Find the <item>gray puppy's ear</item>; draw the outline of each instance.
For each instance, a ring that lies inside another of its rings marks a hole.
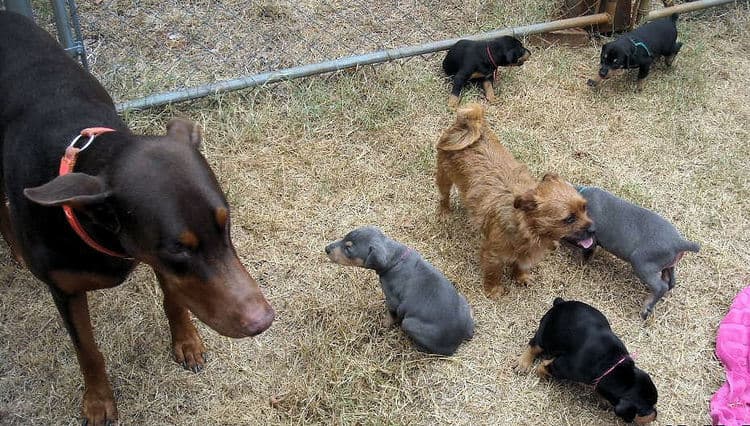
[[[386,259],[385,250],[383,246],[379,244],[374,244],[369,247],[368,255],[364,263],[365,268],[373,269],[377,270],[385,267]]]

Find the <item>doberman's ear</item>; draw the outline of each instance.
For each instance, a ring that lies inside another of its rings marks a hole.
[[[81,173],[70,173],[56,178],[45,184],[37,187],[24,189],[24,195],[33,202],[45,206],[59,206],[65,204],[69,205],[74,208],[104,202],[111,194],[111,192],[103,180],[97,177]]]
[[[178,118],[174,118],[167,123],[167,135],[179,141],[193,145],[196,147],[200,146],[202,138],[201,130],[200,126],[188,120]]]
[[[535,198],[535,194],[534,190],[528,190],[522,195],[515,197],[514,202],[514,208],[527,212],[533,211],[537,207],[537,203]]]
[[[378,270],[384,268],[386,261],[385,250],[383,246],[376,243],[369,247],[369,252],[364,264],[366,268]]]

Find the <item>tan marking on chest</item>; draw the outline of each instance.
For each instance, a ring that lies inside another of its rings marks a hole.
[[[476,79],[488,77],[490,75],[486,75],[478,72],[475,72],[470,75],[471,80],[472,79]]]

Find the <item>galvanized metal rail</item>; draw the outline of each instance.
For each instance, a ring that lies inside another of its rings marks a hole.
[[[144,109],[257,86],[366,65],[380,63],[449,49],[454,44],[461,39],[486,40],[506,35],[519,36],[544,33],[558,30],[609,23],[618,0],[608,0],[606,10],[611,13],[603,13],[511,28],[466,37],[449,39],[413,46],[383,50],[361,55],[350,56],[329,61],[290,68],[206,84],[194,87],[156,94],[116,104],[119,111]],[[676,13],[683,13],[735,2],[737,0],[699,0],[692,2],[670,7],[651,12],[645,19],[650,20]]]

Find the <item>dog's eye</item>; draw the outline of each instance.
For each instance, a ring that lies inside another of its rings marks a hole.
[[[563,221],[567,224],[571,224],[575,222],[577,218],[575,214],[571,214]]]

